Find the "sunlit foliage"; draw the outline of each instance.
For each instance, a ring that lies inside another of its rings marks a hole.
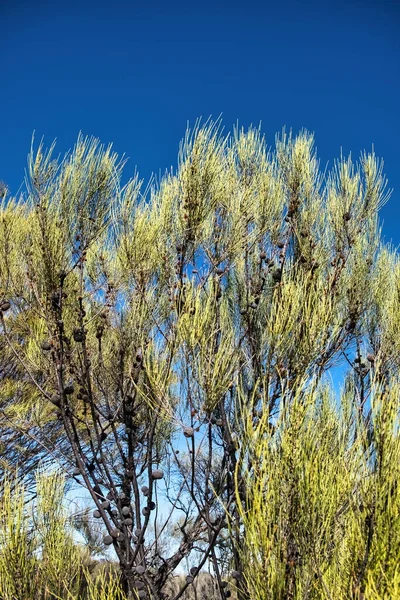
[[[342,156],[330,171],[321,171],[312,134],[302,130],[296,137],[283,131],[270,149],[258,128],[237,129],[230,135],[223,134],[219,123],[208,122],[188,131],[180,146],[177,169],[144,187],[137,175],[121,186],[122,163],[111,149],[80,135],[74,149],[60,161],[41,145],[29,155],[27,193],[20,198],[3,197],[0,212],[0,370],[0,423],[5,446],[0,461],[2,476],[17,465],[27,482],[41,459],[57,463],[69,479],[87,490],[107,541],[119,560],[124,592],[141,596],[162,599],[176,569],[193,565],[183,587],[172,596],[177,600],[210,563],[222,599],[236,593],[238,599],[379,599],[400,597],[397,561],[400,542],[398,474],[400,444],[398,435],[400,338],[400,270],[397,252],[381,242],[378,211],[388,197],[382,164],[373,153],[363,153],[358,164]]]

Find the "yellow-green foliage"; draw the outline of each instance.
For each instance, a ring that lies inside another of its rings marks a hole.
[[[80,296],[87,314],[87,341],[95,368],[101,369],[103,387],[115,388],[120,348],[124,350],[124,363],[132,361],[137,350],[157,341],[159,360],[172,366],[182,361],[181,349],[194,353],[207,407],[214,407],[232,377],[256,353],[273,368],[282,361],[299,370],[307,370],[318,357],[326,368],[337,355],[338,340],[349,312],[359,318],[365,308],[372,269],[371,263],[377,248],[376,209],[383,201],[384,180],[376,156],[363,154],[359,169],[343,158],[325,181],[320,172],[310,133],[277,137],[276,152],[269,151],[258,129],[236,130],[233,136],[222,137],[216,124],[208,123],[187,134],[181,147],[177,174],[168,174],[157,184],[142,192],[138,176],[120,189],[121,164],[109,148],[104,148],[96,141],[80,137],[73,151],[60,164],[52,159],[53,147],[46,153],[42,146],[29,158],[30,194],[26,202],[2,201],[0,224],[0,246],[3,257],[0,274],[0,297],[13,299],[13,311],[6,317],[11,337],[2,349],[4,360],[13,359],[19,369],[42,381],[40,392],[56,386],[54,375],[49,376],[49,355],[42,354],[39,344],[45,339],[54,339],[54,318],[51,311],[51,294],[58,289],[61,274],[65,275],[63,308],[65,335],[70,338],[76,323]],[[256,301],[258,309],[252,318],[253,348],[242,335],[248,317],[238,323],[237,310],[246,308]],[[169,375],[157,393],[161,403],[171,392]],[[182,274],[177,271],[177,247],[185,247]],[[103,330],[102,357],[98,358],[96,334],[100,326]],[[275,268],[283,273],[277,290],[273,277]],[[258,258],[262,250],[270,260],[269,267]],[[18,336],[26,341],[15,356]],[[199,271],[198,276],[185,269],[189,265]],[[123,326],[117,314],[122,307],[124,315]],[[3,394],[9,397],[13,390],[4,386]],[[222,268],[226,282],[215,271]],[[199,283],[201,273],[207,278],[204,284]],[[7,386],[22,386],[11,380]],[[218,333],[218,349],[213,348]]]
[[[244,531],[244,543],[241,549],[245,576],[251,598],[275,599],[291,598],[330,599],[365,598],[388,599],[400,597],[400,580],[398,560],[400,549],[400,491],[398,487],[400,448],[398,401],[400,387],[397,381],[387,393],[374,383],[372,393],[373,397],[370,422],[367,427],[353,402],[350,387],[342,394],[339,405],[328,385],[302,393],[303,384],[299,386],[290,406],[283,408],[272,429],[268,421],[268,407],[263,403],[261,417],[256,428],[245,411],[241,414],[244,424],[240,461],[237,468],[237,498]],[[369,435],[371,444],[365,453],[365,440]],[[244,473],[243,492],[240,484]]]
[[[101,450],[118,472],[127,440],[121,434],[114,446],[109,431],[126,425],[119,416],[127,396],[138,398],[132,425],[141,435],[156,414],[155,441],[157,464],[169,469],[167,448],[175,429],[191,425],[196,452],[207,468],[224,455],[220,476],[221,502],[230,516],[231,538],[244,571],[240,600],[373,599],[399,598],[400,507],[399,468],[400,267],[397,253],[380,241],[378,210],[387,199],[382,164],[373,153],[362,155],[358,164],[342,156],[329,173],[321,173],[312,135],[305,131],[277,136],[275,149],[269,149],[259,129],[236,129],[233,135],[223,136],[218,123],[207,122],[188,131],[180,147],[177,168],[144,189],[137,176],[121,187],[122,164],[111,150],[80,136],[74,150],[58,163],[41,147],[30,155],[28,196],[20,200],[4,199],[0,207],[0,302],[10,301],[10,308],[2,312],[0,343],[2,378],[0,389],[1,426],[39,443],[42,453],[51,452],[69,474],[77,466],[60,420],[64,417],[49,399],[59,388],[60,359],[76,387],[68,397],[68,413],[89,458],[97,461],[95,428],[106,432]],[[19,594],[12,585],[32,585],[14,573],[34,573],[40,558],[29,548],[40,547],[52,594],[65,593],[59,586],[78,584],[80,559],[66,532],[59,491],[46,482],[49,492],[36,504],[40,514],[33,537],[28,537],[21,487],[13,495],[5,483],[3,514],[15,515],[15,537],[3,537],[2,548],[16,558],[2,563],[7,599]],[[146,443],[131,460],[142,474],[148,469]],[[1,468],[10,468],[24,452],[16,440]],[[343,385],[340,393],[326,383],[332,366]],[[57,320],[53,297],[62,289],[62,323]],[[83,382],[90,382],[94,406],[85,405]],[[235,472],[235,503],[229,497],[229,470]],[[211,460],[199,439],[208,432],[208,448],[217,447]],[[75,329],[81,327],[86,342],[73,338]],[[106,477],[103,458],[96,466],[102,479]]]
[[[73,532],[69,524],[69,516],[63,504],[64,494],[64,478],[57,473],[50,475],[39,473],[36,482],[37,500],[28,497],[22,484],[17,477],[6,479],[3,484],[2,494],[0,498],[0,597],[4,600],[91,600],[123,600],[123,595],[120,589],[118,571],[109,577],[104,569],[99,571],[94,578],[90,573],[90,558],[83,547],[77,544],[73,537]]]
[[[36,587],[37,565],[37,560],[34,553],[35,549],[35,543],[33,539],[33,534],[29,532],[25,513],[24,490],[22,485],[17,483],[12,490],[10,481],[6,480],[3,485],[2,494],[0,502],[0,595],[6,600],[13,600],[17,598],[32,598]]]

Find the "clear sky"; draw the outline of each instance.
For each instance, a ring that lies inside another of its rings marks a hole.
[[[197,117],[222,116],[227,131],[238,120],[244,126],[261,123],[269,144],[284,125],[296,131],[304,127],[314,132],[322,166],[340,155],[340,148],[356,157],[374,143],[376,153],[385,159],[385,169],[394,194],[383,212],[385,237],[399,244],[400,190],[399,152],[400,144],[399,94],[400,22],[400,0],[307,0],[184,2],[175,1],[93,0],[47,2],[42,0],[0,0],[0,176],[15,194],[22,181],[33,130],[49,144],[56,137],[58,150],[63,153],[73,145],[79,131],[99,137],[105,143],[113,142],[115,150],[130,157],[126,174],[132,175],[136,164],[141,175],[146,178],[175,164],[179,140],[183,136],[187,121],[193,123]]]

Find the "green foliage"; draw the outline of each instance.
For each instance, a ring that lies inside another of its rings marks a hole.
[[[108,600],[123,599],[117,572],[110,578],[104,570],[100,570],[94,578],[90,573],[90,558],[86,551],[74,541],[70,520],[63,503],[64,493],[64,484],[63,477],[56,473],[50,476],[40,472],[37,476],[37,494],[36,501],[27,501],[23,484],[16,478],[13,482],[8,478],[4,483],[3,493],[0,502],[0,597],[4,600],[31,600],[35,597],[39,600]]]
[[[3,485],[3,491],[0,503],[0,595],[6,600],[13,600],[17,598],[32,598],[36,587],[36,572],[37,562],[34,552],[35,546],[32,534],[27,526],[25,513],[24,490],[20,484],[14,487],[13,492],[9,481],[5,481]]]
[[[221,578],[235,570],[228,589],[236,588],[238,599],[383,599],[400,597],[397,560],[400,547],[399,451],[400,270],[397,252],[381,243],[378,210],[388,198],[382,164],[373,153],[363,153],[358,164],[342,156],[329,173],[321,172],[311,133],[278,135],[274,149],[268,148],[259,129],[236,129],[232,135],[222,136],[219,123],[208,122],[188,131],[181,145],[176,169],[144,189],[137,175],[121,187],[122,164],[110,148],[80,136],[73,151],[60,161],[41,146],[29,156],[28,194],[18,200],[4,196],[0,208],[0,369],[0,425],[5,448],[1,461],[4,513],[16,515],[15,560],[10,572],[34,573],[39,559],[31,547],[40,548],[41,564],[47,566],[49,594],[74,596],[82,578],[82,559],[73,544],[61,509],[61,492],[47,483],[47,495],[40,489],[34,533],[27,535],[22,488],[12,489],[4,474],[19,464],[21,474],[29,479],[41,459],[57,462],[68,477],[87,489],[101,518],[99,528],[109,535],[120,564],[125,588],[134,594],[132,569],[146,564],[146,588],[155,600],[161,599],[173,571],[186,559],[199,552],[202,568],[210,558],[222,594]],[[170,547],[171,522],[176,524],[178,549],[163,557],[160,551]],[[98,546],[88,520],[80,526],[93,550]],[[327,384],[331,369],[343,379],[341,393]],[[160,485],[171,514],[164,518],[158,508]],[[145,542],[133,534],[134,527],[155,535]],[[162,484],[151,475],[154,469],[162,470]],[[177,600],[187,592],[175,590]]]
[[[244,572],[251,598],[398,598],[400,593],[397,555],[400,549],[400,495],[398,489],[400,444],[398,414],[398,383],[390,394],[385,394],[374,384],[373,392],[374,398],[369,423],[365,423],[349,392],[342,394],[339,406],[328,386],[312,392],[296,394],[290,406],[282,411],[271,432],[266,405],[256,428],[246,415],[241,457],[236,474],[238,503],[245,533],[242,547]],[[245,502],[241,502],[240,490],[243,483]],[[368,452],[365,452],[365,441],[369,437]]]

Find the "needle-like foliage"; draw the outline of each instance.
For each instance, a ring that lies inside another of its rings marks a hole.
[[[180,600],[206,566],[211,565],[220,598],[248,599],[393,598],[400,596],[396,558],[400,541],[398,481],[398,391],[400,304],[400,272],[397,252],[381,243],[378,210],[388,198],[382,164],[373,153],[363,153],[358,163],[342,156],[328,173],[320,169],[313,137],[308,131],[277,135],[274,149],[268,147],[259,129],[235,129],[232,135],[223,135],[220,123],[206,122],[188,131],[180,147],[177,169],[144,188],[137,175],[121,186],[122,161],[96,140],[79,137],[74,149],[61,160],[53,158],[54,149],[31,148],[26,195],[16,200],[4,193],[0,210],[0,385],[1,474],[18,467],[28,482],[40,460],[57,463],[69,480],[87,491],[106,545],[111,546],[120,564],[124,594],[161,600],[167,594]],[[195,563],[180,590],[170,591],[173,572]]]

